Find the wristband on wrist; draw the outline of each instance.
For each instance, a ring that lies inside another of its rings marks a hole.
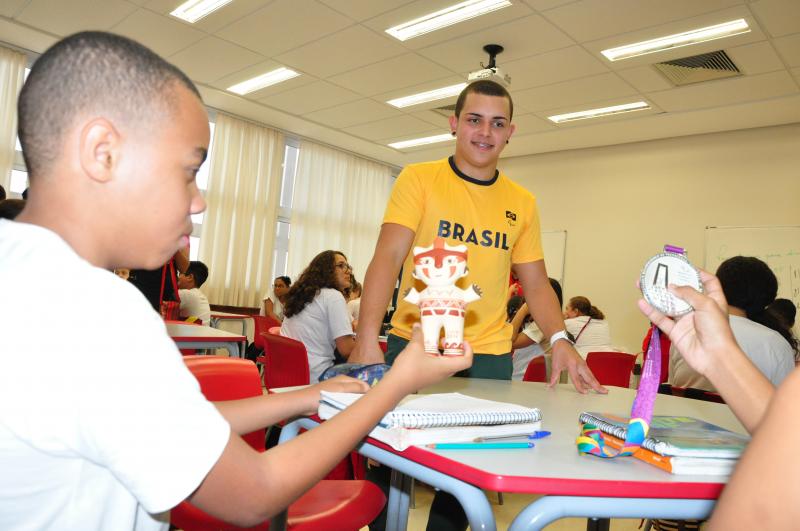
[[[550,346],[554,345],[556,341],[561,340],[566,340],[569,344],[574,345],[574,341],[570,338],[566,330],[562,330],[555,333],[550,337]]]

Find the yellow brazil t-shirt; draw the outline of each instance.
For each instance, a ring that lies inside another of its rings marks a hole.
[[[468,249],[468,275],[457,282],[463,288],[475,283],[482,292],[482,298],[469,304],[465,321],[465,336],[476,353],[501,354],[510,352],[511,327],[506,321],[506,304],[511,264],[531,262],[543,259],[539,220],[534,195],[498,171],[490,182],[475,180],[457,170],[451,158],[406,166],[397,178],[382,223],[396,223],[415,231],[414,246],[428,247],[438,235],[451,245],[466,244]],[[404,263],[397,307],[392,320],[393,333],[408,340],[412,324],[419,320],[419,309],[401,298],[412,285],[421,291],[425,284],[412,278],[414,254],[410,252]]]

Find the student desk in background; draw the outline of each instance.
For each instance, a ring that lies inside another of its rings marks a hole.
[[[369,438],[357,449],[360,453],[392,468],[392,487],[389,500],[387,530],[406,529],[409,501],[410,477],[454,494],[465,509],[472,529],[492,531],[496,526],[491,507],[482,490],[545,495],[525,508],[512,523],[510,530],[539,529],[558,519],[566,517],[629,518],[704,518],[709,514],[728,477],[673,475],[633,458],[604,459],[578,454],[575,443],[579,431],[578,414],[584,411],[593,411],[629,414],[635,390],[609,386],[609,395],[578,394],[570,383],[550,390],[543,383],[456,378],[451,379],[425,389],[421,393],[459,392],[477,397],[520,404],[542,409],[542,429],[553,432],[551,436],[535,441],[536,447],[531,449],[479,450],[433,450],[415,447],[399,452],[380,442]],[[658,395],[654,414],[693,416],[741,433],[747,433],[725,405]],[[301,419],[283,428],[282,441],[293,437],[300,427],[311,428],[318,424],[312,419]],[[283,529],[277,521],[271,529]]]
[[[223,348],[227,349],[231,357],[242,357],[244,350],[243,345],[246,341],[246,336],[235,334],[206,326],[202,326],[172,322],[167,322],[166,325],[168,333],[175,342],[179,348],[192,349],[208,349]]]
[[[241,325],[241,335],[246,336],[248,341],[252,341],[252,331],[249,329],[248,322],[252,322],[253,319],[251,315],[238,314],[216,311],[212,311],[211,314],[209,326],[213,328],[220,329],[222,324],[227,323],[239,322]]]

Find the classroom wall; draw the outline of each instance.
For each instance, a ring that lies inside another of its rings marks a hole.
[[[800,225],[800,123],[782,126],[762,128],[503,159],[500,168],[536,195],[540,211],[542,229],[567,229],[564,291],[565,301],[576,295],[585,295],[607,315],[614,343],[630,352],[639,352],[647,324],[635,305],[639,293],[635,283],[646,260],[668,243],[685,247],[695,265],[703,266],[705,226]]]

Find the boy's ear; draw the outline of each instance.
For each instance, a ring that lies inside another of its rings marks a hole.
[[[79,142],[79,154],[81,167],[86,175],[97,182],[109,182],[112,178],[114,168],[118,162],[121,140],[120,134],[106,118],[96,118],[86,123],[81,131]]]
[[[449,123],[451,132],[455,135],[456,130],[457,130],[458,119],[455,115],[451,115],[449,118]]]

